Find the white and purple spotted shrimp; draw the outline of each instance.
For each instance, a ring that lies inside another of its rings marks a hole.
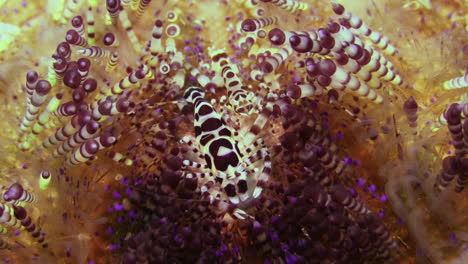
[[[196,148],[188,136],[184,137],[182,141],[193,147],[195,153],[201,152],[200,158],[204,159],[206,164],[201,164],[188,160],[184,160],[184,166],[200,169],[211,169],[211,172],[189,173],[185,177],[198,177],[201,192],[208,195],[212,205],[217,206],[219,210],[226,211],[239,220],[246,218],[247,213],[237,207],[244,207],[251,201],[261,195],[263,188],[267,183],[271,172],[271,164],[269,152],[263,145],[263,139],[258,139],[252,145],[253,147],[242,151],[238,148],[247,144],[241,144],[235,139],[238,135],[232,132],[220,115],[216,111],[212,105],[204,99],[204,93],[200,88],[193,86],[186,89],[184,96],[188,103],[194,104],[194,123],[197,146]]]

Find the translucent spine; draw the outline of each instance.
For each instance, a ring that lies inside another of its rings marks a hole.
[[[119,18],[122,25],[125,30],[130,41],[134,49],[137,53],[137,54],[140,53],[141,49],[141,46],[137,37],[134,30],[133,30],[131,22],[128,17],[128,15],[125,9],[121,11],[120,14]]]
[[[7,249],[7,250],[11,249],[11,247],[9,243],[2,239],[0,239],[0,249]]]
[[[138,8],[140,0],[131,0],[130,6],[133,11],[136,11]]]
[[[120,0],[121,4],[124,8],[130,6],[130,4],[132,0],[121,0],[121,2]]]
[[[76,13],[80,7],[81,3],[82,5],[82,0],[68,0],[67,3],[66,7],[64,8],[63,17],[65,21],[70,21],[71,17],[72,19],[73,14],[77,14]]]

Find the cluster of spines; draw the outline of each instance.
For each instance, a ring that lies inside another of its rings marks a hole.
[[[95,138],[94,141],[91,140],[87,142],[89,146],[83,146],[76,148],[74,154],[67,159],[67,165],[73,164],[77,162],[84,162],[87,160],[92,159],[94,151],[96,148],[96,142],[100,149],[101,144],[103,147],[103,143],[100,143],[100,138]],[[296,99],[310,96],[315,95],[322,93],[323,87],[316,86],[320,88],[315,89],[315,85],[311,84],[304,84],[298,83],[300,84],[288,86],[295,92],[290,92],[295,95],[290,98]],[[128,78],[121,79],[125,83],[129,85],[124,85],[124,90],[119,85],[119,89],[113,89],[117,92],[113,93],[114,95],[120,94],[124,94],[125,90],[130,88],[134,85],[138,85],[140,83],[138,82],[133,83],[131,80],[139,79],[137,75],[139,71],[145,72],[143,70],[146,64],[141,66],[139,70],[134,71],[129,74]],[[318,151],[319,159],[327,169],[338,169],[337,164],[337,159],[335,156],[331,155],[326,151]],[[307,43],[301,42],[307,35],[311,34],[294,34],[289,37],[289,44],[294,47],[292,49],[296,51],[303,49],[307,46]],[[271,114],[271,112],[260,114],[261,118],[256,120],[256,129],[252,128],[250,132],[252,135],[256,135],[259,133],[258,130],[264,127],[267,120]],[[75,115],[72,105],[73,104],[68,103],[60,105],[60,110],[58,111],[58,115],[63,117]],[[100,104],[96,107],[93,108],[93,118],[97,118],[98,115],[104,116],[105,111],[105,106],[109,106],[109,102],[104,103],[102,100]],[[159,73],[166,74],[171,74],[173,69],[172,68],[172,64],[163,61],[159,61],[159,57],[158,60],[161,64]],[[338,69],[336,74],[332,73],[330,76],[337,77],[338,81],[333,84],[338,86],[344,82],[343,80],[338,78],[345,75],[343,70]],[[122,1],[122,4],[120,3],[121,1],[113,1],[118,3],[120,7],[120,4],[124,7],[128,6],[134,10],[135,10],[137,5],[134,3],[138,3],[138,1],[134,1],[130,4],[124,4],[124,1]],[[79,71],[80,79],[80,83],[84,86],[83,81],[86,82],[86,76],[88,73],[88,71]],[[58,66],[64,66],[57,63],[57,71],[58,76],[64,76],[65,72],[64,68]],[[277,70],[286,60],[281,55],[278,51],[278,58],[282,59],[276,68]],[[326,75],[326,74],[322,74],[321,80],[326,80],[321,83],[327,83],[327,77],[334,79],[331,77]],[[321,60],[316,60],[319,61],[315,64],[319,64],[324,61],[323,65],[329,64],[329,61],[325,59]],[[200,76],[209,76],[211,73],[206,74],[206,72],[196,75],[202,79]],[[150,76],[150,72],[152,73],[156,73],[156,70],[149,70],[146,68],[147,73],[148,71],[148,76]],[[74,132],[75,134],[81,130],[83,126],[80,128],[77,126]],[[320,49],[325,55],[328,51],[324,48]],[[175,37],[168,33],[166,28],[166,34],[170,37]],[[165,53],[161,50],[158,55],[164,54]],[[73,133],[69,133],[68,136],[73,137]],[[89,35],[87,37],[87,41],[90,42]],[[263,80],[263,78],[259,76],[258,80]],[[290,3],[294,2],[301,3],[297,1],[289,1]],[[274,56],[275,54],[274,52],[273,55],[270,54],[266,56]],[[297,95],[298,88],[301,93]],[[166,42],[166,47],[171,45]],[[60,60],[65,61],[59,58],[55,60]],[[119,153],[122,157],[125,155]],[[144,1],[140,1],[140,5]],[[331,84],[334,80],[331,80],[330,86]],[[109,91],[106,95],[110,95]],[[70,138],[69,139],[62,144],[65,144]],[[81,148],[85,148],[82,152]],[[112,2],[112,1],[107,1],[107,3]],[[265,74],[262,71],[261,75]],[[180,87],[183,87],[183,84],[181,84]],[[181,73],[183,70],[181,66],[181,68]],[[116,13],[118,17],[118,12],[116,12]],[[83,36],[84,39],[87,36]],[[162,48],[164,46],[160,44]],[[324,69],[324,73],[327,71]],[[291,9],[292,5],[289,6]],[[168,53],[167,50],[166,48],[166,53]],[[179,34],[177,32],[176,36]],[[75,119],[75,124],[77,122]],[[79,32],[77,33],[82,35]],[[137,16],[139,12],[138,10]],[[91,46],[91,48],[95,46]],[[325,68],[324,66],[321,68]],[[74,45],[76,44],[71,43]],[[88,44],[92,45],[91,43]],[[293,49],[295,48],[298,50]],[[89,26],[88,29],[89,32]],[[153,45],[150,46],[153,47]],[[289,52],[292,53],[292,51]],[[193,163],[190,164],[193,165]],[[291,40],[292,37],[292,42]],[[381,69],[383,68],[378,68]],[[145,75],[147,74],[142,74]],[[343,83],[346,84],[348,83]],[[118,152],[113,152],[116,153]]]
[[[402,79],[394,69],[394,65],[375,49],[362,41],[357,31],[353,32],[349,24],[342,21],[342,25],[332,22],[327,27],[317,30],[296,32],[292,31],[284,31],[278,28],[271,30],[268,35],[270,42],[276,46],[278,50],[273,49],[258,53],[258,48],[249,52],[257,57],[257,64],[253,65],[251,75],[253,79],[262,83],[266,80],[264,75],[274,72],[295,52],[308,56],[313,55],[313,57],[307,58],[307,63],[302,63],[309,73],[307,80],[312,84],[325,88],[333,88],[342,91],[348,88],[351,92],[369,99],[377,103],[382,103],[384,98],[375,91],[383,86],[382,80],[397,85],[403,85]],[[244,31],[251,31],[271,24],[277,20],[273,18],[245,19],[240,27]],[[386,52],[392,47],[385,38],[378,33],[369,30],[372,39],[376,40],[375,45]],[[241,51],[250,49],[258,39],[247,35],[239,41]],[[328,67],[321,67],[325,71],[320,73],[318,66],[325,56],[329,57],[330,55],[334,56],[325,60]],[[335,8],[340,15],[345,9],[341,6]],[[395,55],[395,49],[391,49],[390,55]],[[356,17],[353,15],[353,26],[355,23]],[[380,36],[378,42],[376,36]],[[272,80],[268,76],[268,81]]]
[[[371,40],[376,46],[383,50],[384,53],[390,55],[395,55],[398,51],[389,41],[389,39],[380,33],[376,31],[371,30],[362,20],[362,19],[346,10],[343,6],[337,3],[333,2],[333,11],[338,15],[342,16],[342,24],[348,25],[355,31],[361,35],[365,36]]]

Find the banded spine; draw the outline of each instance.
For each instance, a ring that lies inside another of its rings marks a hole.
[[[417,124],[418,114],[417,116],[418,105],[413,96],[412,96],[407,100],[406,100],[404,104],[403,109],[407,117],[409,124],[409,125],[413,130],[413,135],[416,135],[417,133]]]
[[[458,173],[459,171],[459,163],[458,159],[454,156],[449,156],[445,158],[444,158],[442,162],[442,169],[438,176],[437,176],[435,185],[434,186],[435,190],[439,192],[445,189]]]
[[[145,10],[149,4],[150,4],[151,0],[140,0],[138,6],[138,7],[136,14],[138,20],[142,15]]]
[[[460,172],[458,176],[455,188],[455,191],[458,193],[462,192],[464,189],[464,188],[468,182],[468,158],[464,158],[459,161],[460,166]]]
[[[110,91],[111,94],[116,95],[123,93],[124,90],[136,85],[140,84],[138,83],[145,78],[151,78],[152,74],[152,73],[146,65],[142,65],[144,66],[140,69],[135,71],[133,71],[126,77],[112,87]],[[108,95],[110,95],[109,93],[108,91]]]
[[[468,73],[463,76],[454,78],[444,82],[443,84],[443,88],[446,90],[458,89],[468,87]]]
[[[36,84],[34,91],[31,97],[31,103],[27,105],[26,113],[24,117],[20,126],[20,132],[24,133],[30,128],[34,120],[38,117],[39,110],[45,100],[47,95],[52,88],[49,82],[45,80],[39,80]]]
[[[62,93],[58,93],[54,97],[50,99],[45,109],[42,113],[40,113],[38,117],[38,121],[34,124],[32,128],[32,132],[36,135],[43,131],[43,130],[47,125],[49,123],[49,119],[50,115],[56,111],[60,104],[60,102],[62,98]]]
[[[333,11],[338,15],[342,16],[354,30],[356,30],[358,33],[367,37],[378,47],[383,50],[384,53],[390,55],[395,55],[398,51],[389,41],[389,39],[380,33],[376,31],[372,31],[362,20],[362,19],[355,15],[345,10],[345,8],[340,4],[332,2]]]
[[[22,228],[22,226],[20,222],[14,217],[11,215],[13,215],[12,210],[8,205],[9,204],[0,203],[0,224],[2,224],[6,226],[11,227],[18,230]]]
[[[117,51],[115,51],[111,53],[108,59],[105,70],[108,72],[113,72],[115,69],[118,63],[118,60],[119,56]]]
[[[31,203],[35,202],[36,200],[35,196],[29,192],[25,190],[24,189],[22,185],[18,183],[16,183],[11,185],[3,195],[3,199],[7,202],[11,204],[18,204],[22,202]]]
[[[100,130],[101,126],[98,122],[91,120],[87,124],[83,126],[72,136],[71,136],[65,141],[53,152],[53,156],[56,158],[69,152],[76,147],[81,143],[83,143],[88,140],[95,137]]]
[[[449,131],[452,139],[453,145],[455,147],[455,151],[457,154],[461,154],[464,150],[463,132],[462,125],[461,112],[460,105],[456,103],[452,104],[451,104],[446,112],[445,117],[447,121]]]
[[[334,185],[331,190],[330,195],[332,199],[339,203],[343,205],[348,209],[364,215],[370,213],[370,212],[363,203],[354,198],[348,190],[342,185]]]
[[[82,124],[80,124],[79,117],[79,116],[74,116],[72,119],[63,126],[57,129],[55,133],[46,139],[45,139],[41,145],[41,147],[45,149],[51,147],[51,146],[59,143],[60,142],[64,141],[69,137],[76,133]],[[82,119],[86,119],[85,115],[83,113],[82,118]]]
[[[84,38],[85,37],[85,33],[84,22],[82,16],[76,16],[72,18],[71,23],[72,26],[80,36]]]
[[[59,57],[54,59],[56,60],[55,61],[52,66],[54,71],[55,71],[55,75],[56,79],[60,82],[62,81],[65,73],[68,67],[68,63],[67,63],[66,59]]]
[[[95,45],[95,26],[94,28],[95,21],[93,12],[93,8],[90,6],[89,6],[86,13],[87,27],[87,40],[89,45]]]
[[[33,71],[29,71],[26,75],[26,87],[27,103],[30,104],[32,96],[34,92],[36,85],[39,80],[39,76],[38,76],[37,72]]]
[[[264,74],[268,74],[273,72],[277,70],[286,60],[291,54],[292,53],[292,49],[288,46],[284,46],[284,47],[279,50],[279,51],[267,56],[263,62],[261,62],[260,67]]]
[[[87,58],[80,58],[77,62],[78,66],[77,69],[80,76],[80,81],[78,85],[79,86],[86,80],[90,70],[91,64],[90,60]]]
[[[150,44],[150,50],[151,58],[149,64],[153,72],[157,71],[156,70],[156,66],[159,60],[157,58],[159,54],[163,53],[163,48],[161,40],[162,40],[163,28],[163,22],[159,19],[157,19],[154,24],[154,26],[152,32],[152,36]]]
[[[106,7],[107,11],[106,16],[106,24],[109,24],[116,25],[118,20],[121,8],[120,6],[121,2],[120,0],[106,0]],[[122,6],[123,4],[124,0],[123,2],[122,0]]]
[[[273,24],[276,24],[278,20],[278,17],[274,16],[272,17],[256,18],[252,18],[244,20],[241,25],[241,29],[245,32],[253,32]]]
[[[76,31],[72,29],[66,32],[65,40],[70,44],[85,47],[85,48],[88,47],[88,42],[85,38],[80,36],[77,31]]]
[[[45,241],[45,233],[42,232],[41,229],[38,224],[34,224],[32,220],[27,214],[26,210],[23,207],[14,205],[13,208],[15,218],[19,220],[21,224],[31,235],[31,236],[37,240],[37,242],[41,244],[43,248],[47,248],[49,246],[48,245]]]
[[[83,56],[95,58],[95,57],[100,58],[107,58],[111,55],[111,51],[108,50],[100,47],[95,46],[91,46],[91,47],[84,49],[80,49],[77,51],[78,53],[83,55]]]
[[[103,98],[93,104],[91,111],[91,115],[94,120],[98,121],[104,116],[109,116],[114,115],[118,113],[124,113],[128,110],[130,103],[127,99],[123,98],[118,99],[114,100],[110,98]]]
[[[67,159],[64,164],[65,169],[66,168],[83,163],[89,160],[94,157],[94,155],[98,152],[99,148],[99,144],[96,140],[92,139],[81,144],[78,148],[75,149],[75,150]]]
[[[309,7],[307,3],[302,2],[295,0],[262,0],[260,1],[265,2],[273,4],[279,7],[280,8],[285,10],[293,14],[298,14],[302,11],[306,11]]]

